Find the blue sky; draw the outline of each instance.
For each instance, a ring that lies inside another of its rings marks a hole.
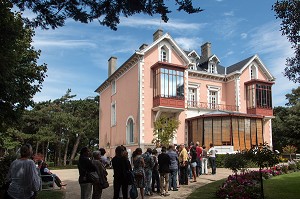
[[[127,18],[122,17],[116,32],[95,22],[88,24],[83,24],[68,20],[64,27],[54,30],[43,30],[37,29],[33,44],[36,49],[41,49],[42,53],[38,63],[47,63],[48,67],[47,77],[44,81],[42,91],[33,97],[36,102],[60,98],[70,88],[73,94],[77,95],[76,99],[83,99],[90,96],[96,96],[95,90],[107,77],[107,61],[112,55],[118,58],[117,65],[120,66],[126,60],[144,43],[152,44],[152,35],[158,28],[162,28],[165,34],[167,31],[184,50],[196,50],[200,55],[200,46],[207,41],[212,43],[212,53],[217,55],[223,66],[229,66],[253,55],[258,54],[262,61],[276,78],[276,83],[273,87],[273,106],[280,106],[286,103],[285,94],[290,93],[292,88],[299,86],[291,82],[281,74],[284,70],[286,58],[293,56],[293,52],[288,41],[280,32],[280,20],[275,19],[275,13],[271,9],[276,0],[267,0],[263,1],[255,0],[221,0],[199,1],[194,0],[194,4],[206,10],[197,14],[190,15],[183,12],[178,12],[175,7],[171,8],[173,12],[169,15],[169,23],[162,23],[158,14],[152,17],[140,14]],[[167,1],[168,5],[173,6],[175,1]]]

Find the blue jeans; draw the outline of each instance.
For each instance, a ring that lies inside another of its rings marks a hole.
[[[92,193],[92,183],[82,183],[80,184],[81,192],[81,199],[91,199]]]
[[[151,185],[152,175],[152,170],[150,169],[145,169],[145,194],[149,194],[152,193]]]
[[[177,188],[177,175],[178,169],[170,169],[169,180],[169,189],[173,188],[173,190],[176,190]]]
[[[202,175],[202,160],[201,162],[200,158],[197,158],[196,174],[197,176]]]
[[[216,158],[214,157],[209,157],[209,161],[212,169],[212,174],[216,174]]]

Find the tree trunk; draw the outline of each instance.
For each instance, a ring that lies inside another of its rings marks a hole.
[[[66,143],[65,148],[64,156],[63,165],[66,166],[67,164],[67,155],[69,143],[69,138],[68,138]]]
[[[47,144],[45,152],[45,161],[49,160],[48,159],[48,153],[49,145],[49,141],[47,141]]]
[[[76,153],[77,150],[81,139],[81,135],[78,135],[77,137],[74,145],[72,151],[69,163],[69,165],[72,165],[72,161],[74,160]]]
[[[39,142],[37,140],[35,153],[36,155],[38,152]]]

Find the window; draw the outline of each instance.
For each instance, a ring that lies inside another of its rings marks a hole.
[[[268,108],[272,108],[272,104],[271,91],[271,86],[267,85],[260,84],[256,84],[256,93],[257,99],[256,98],[257,106],[257,107]]]
[[[154,97],[174,98],[179,99],[184,99],[184,77],[183,79],[184,74],[183,70],[178,70],[166,68],[157,68],[154,72],[154,90],[153,88],[154,93]]]
[[[209,108],[212,109],[216,109],[217,107],[217,91],[209,91]]]
[[[127,142],[128,144],[133,143],[134,143],[134,123],[132,118],[129,118],[127,121],[126,129],[127,135]]]
[[[169,51],[169,50],[165,45],[161,47],[160,50],[160,61],[165,62],[170,62],[169,54],[170,56]]]
[[[250,68],[250,78],[253,79],[257,79],[257,70],[256,66],[252,65]]]
[[[195,88],[189,88],[189,94],[188,103],[190,107],[197,107],[197,89]]]
[[[116,80],[113,80],[111,84],[112,86],[112,95],[116,93]]]
[[[271,86],[266,84],[253,84],[247,86],[247,108],[272,108],[272,95]]]
[[[115,126],[116,124],[116,103],[114,102],[111,106],[111,126]]]
[[[210,73],[217,73],[216,66],[216,64],[214,63],[210,63],[209,65],[209,69],[208,69]]]

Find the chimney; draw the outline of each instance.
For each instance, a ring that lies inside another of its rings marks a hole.
[[[142,44],[139,48],[140,52],[141,51],[147,47],[149,45],[147,44]]]
[[[163,34],[163,30],[159,29],[153,34],[153,42],[160,38]]]
[[[116,68],[117,57],[112,56],[112,57],[109,58],[108,63],[108,77],[109,77],[115,72]]]
[[[202,58],[207,59],[211,56],[211,43],[207,42],[201,46],[201,54]]]

